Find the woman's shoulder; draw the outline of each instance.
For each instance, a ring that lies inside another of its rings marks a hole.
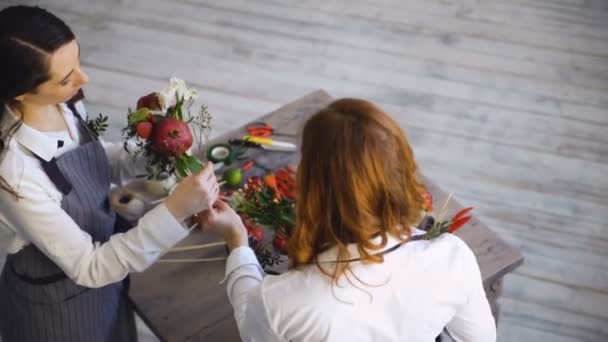
[[[318,294],[325,293],[330,283],[330,278],[321,273],[316,265],[305,265],[288,271],[279,275],[269,275],[265,277],[261,287],[261,293],[269,307],[281,306],[285,310],[292,306],[296,307],[304,305],[313,305],[314,296],[294,296],[293,293],[313,293]],[[289,297],[288,304],[284,301]]]
[[[451,265],[455,263],[459,263],[464,260],[468,261],[475,258],[472,251],[465,241],[453,234],[449,233],[445,233],[430,240],[417,240],[406,243],[405,246],[400,253],[406,255],[409,259],[413,259],[419,263],[431,263],[435,264],[443,262]]]
[[[316,265],[306,265],[279,275],[269,275],[265,277],[261,285],[260,294],[264,309],[274,331],[280,331],[294,333],[294,329],[300,333],[312,324],[317,334],[327,329],[327,324],[331,319],[331,307],[336,304],[331,299],[330,279],[320,273]]]
[[[465,257],[473,253],[469,247],[462,239],[455,235],[450,233],[445,233],[430,240],[425,240],[423,239],[412,241],[406,244],[407,249],[410,253],[442,257],[453,257],[451,258]]]
[[[282,291],[281,288],[292,288],[295,286],[306,286],[306,282],[310,280],[311,272],[315,273],[316,266],[312,265],[308,265],[288,270],[287,272],[277,275],[267,275],[264,279],[262,286],[263,292],[267,292],[276,293],[276,291]]]
[[[406,244],[402,251],[400,251],[392,261],[403,267],[403,270],[410,276],[415,275],[421,278],[436,279],[442,279],[447,283],[453,282],[462,283],[462,279],[470,279],[475,273],[479,273],[479,267],[475,255],[467,243],[457,236],[449,233],[445,233],[440,236],[430,240],[423,240],[413,241]]]
[[[430,240],[416,240],[405,243],[402,247],[385,256],[385,263],[398,264],[399,269],[405,272],[409,269],[434,270],[441,273],[452,273],[456,274],[464,267],[468,268],[472,265],[477,266],[476,257],[468,245],[459,237],[448,232],[438,237]],[[330,280],[319,269],[317,264],[299,267],[277,276],[267,276],[264,280],[263,288],[264,292],[279,293],[285,292],[286,294],[297,289],[307,290],[317,287],[325,287]],[[324,279],[329,281],[319,281]]]
[[[0,154],[0,175],[5,183],[18,192],[23,189],[42,192],[49,193],[48,189],[53,189],[47,183],[49,182],[48,177],[44,172],[38,160],[25,148],[12,139]]]
[[[26,149],[12,139],[10,139],[5,145],[4,149],[0,153],[0,176],[1,176],[8,181],[18,178],[31,169],[33,161],[33,156],[28,156]]]

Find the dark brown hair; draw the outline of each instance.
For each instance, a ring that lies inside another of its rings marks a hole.
[[[35,93],[39,85],[50,79],[49,68],[49,56],[59,48],[75,39],[73,32],[61,19],[39,7],[18,5],[4,8],[0,12],[0,120],[6,115],[5,106],[10,107],[13,111],[21,112],[20,102],[15,100],[17,96],[27,93]],[[11,136],[19,127],[23,118],[23,113],[21,113],[21,119],[6,132],[0,132],[0,155],[7,146]],[[19,197],[5,179],[0,176],[0,189]]]

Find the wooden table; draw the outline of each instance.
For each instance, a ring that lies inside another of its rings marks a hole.
[[[130,296],[138,312],[162,341],[240,341],[231,306],[228,301],[224,285],[220,283],[224,276],[225,262],[218,262],[182,264],[155,264],[143,273],[133,275]],[[457,235],[463,239],[475,253],[481,270],[485,288],[496,319],[499,307],[496,300],[500,294],[503,276],[524,262],[520,252],[507,244],[484,224],[474,218],[467,225],[458,231]],[[306,118],[333,100],[325,91],[316,91],[284,106],[260,119],[270,123],[278,133],[291,134],[297,137]],[[274,168],[287,164],[296,165],[299,158],[298,153],[270,152],[250,149],[248,153],[260,163]],[[226,256],[223,246],[213,249],[195,252],[171,253],[171,257],[179,257],[192,258]],[[436,206],[442,204],[447,195],[426,177],[421,177],[428,190],[433,194]],[[195,231],[180,244],[185,245],[214,241],[219,238]],[[215,142],[224,142],[231,138],[243,137],[245,131],[243,127],[216,138]],[[448,217],[463,207],[452,199],[448,208]],[[256,172],[254,167],[247,176],[252,175]],[[290,140],[281,135],[280,140]]]

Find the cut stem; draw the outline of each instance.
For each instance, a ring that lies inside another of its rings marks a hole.
[[[207,262],[222,261],[227,260],[227,257],[216,257],[212,258],[202,258],[182,259],[160,259],[156,262],[161,263],[190,263],[203,262]]]
[[[449,193],[442,207],[437,216],[437,221],[440,222],[442,221],[443,217],[444,216],[447,209],[448,204],[452,196],[452,193]]]
[[[226,242],[222,241],[220,242],[216,242],[204,244],[195,245],[191,245],[174,247],[169,249],[168,252],[178,252],[202,249],[220,246],[225,246]]]

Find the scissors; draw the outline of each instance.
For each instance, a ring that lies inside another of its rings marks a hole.
[[[228,143],[233,146],[248,147],[259,148],[270,151],[275,151],[292,152],[298,149],[295,144],[288,142],[275,141],[269,138],[265,138],[257,136],[247,136],[242,139],[230,139]]]
[[[272,126],[265,122],[254,122],[246,127],[247,131],[249,132],[249,136],[263,138],[267,138],[273,135],[292,136],[294,135],[286,134],[276,133]]]

